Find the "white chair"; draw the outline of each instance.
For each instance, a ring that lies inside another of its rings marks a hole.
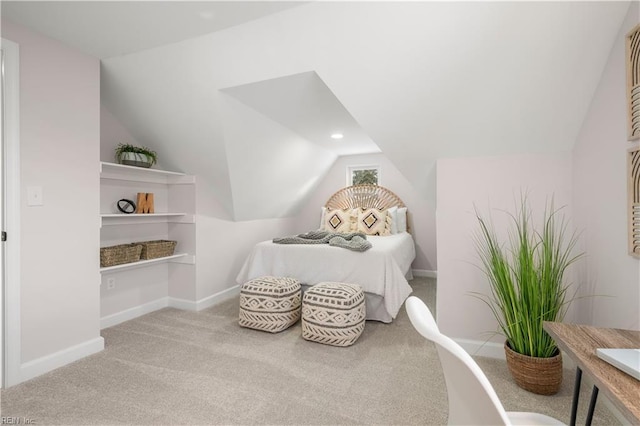
[[[406,300],[406,309],[409,317],[415,329],[425,338],[435,343],[445,379],[448,393],[449,412],[448,425],[563,425],[563,423],[551,417],[542,414],[525,412],[506,412],[492,386],[481,369],[469,354],[453,340],[441,333],[428,307],[419,299],[412,296]]]

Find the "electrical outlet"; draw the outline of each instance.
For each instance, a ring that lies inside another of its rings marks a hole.
[[[107,278],[107,282],[106,280],[107,286],[107,290],[112,290],[114,289],[116,284],[116,279],[113,277]]]
[[[27,189],[27,206],[43,206],[43,188],[40,186],[28,186]]]

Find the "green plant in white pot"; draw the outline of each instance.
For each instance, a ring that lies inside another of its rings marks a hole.
[[[509,368],[518,386],[535,393],[550,395],[558,392],[562,379],[562,361],[560,352],[552,338],[543,329],[543,321],[562,321],[569,303],[565,274],[568,267],[585,254],[573,254],[577,241],[576,232],[569,233],[566,218],[559,216],[559,209],[554,209],[552,201],[545,209],[540,229],[533,226],[532,213],[526,196],[522,196],[520,204],[515,214],[507,213],[511,221],[508,231],[508,242],[501,243],[491,221],[483,218],[475,211],[481,231],[476,236],[476,247],[491,290],[489,295],[477,295],[489,305],[506,339],[505,351]]]
[[[157,153],[154,151],[146,147],[140,147],[129,144],[119,143],[115,150],[116,161],[121,164],[142,167],[149,168],[157,162]]]

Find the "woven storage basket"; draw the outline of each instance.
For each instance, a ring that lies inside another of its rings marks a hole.
[[[177,242],[178,241],[166,240],[156,240],[152,241],[138,242],[142,246],[141,259],[146,260],[170,256],[173,255]]]
[[[562,368],[562,360],[561,353],[558,351],[557,355],[547,358],[533,357],[521,354],[513,351],[506,342],[504,348],[508,367],[517,385],[526,390],[541,395],[552,395],[557,393],[562,382],[563,373]]]
[[[125,244],[100,248],[100,267],[106,267],[135,262],[139,261],[142,250],[142,245],[135,243]]]

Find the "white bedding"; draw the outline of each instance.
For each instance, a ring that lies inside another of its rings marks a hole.
[[[314,245],[276,244],[271,241],[266,241],[256,244],[246,260],[237,278],[237,283],[241,284],[251,279],[266,275],[295,277],[304,284],[311,285],[324,281],[332,281],[353,283],[361,285],[365,292],[382,298],[383,306],[388,315],[367,315],[367,319],[374,319],[389,322],[389,318],[395,318],[401,306],[412,290],[407,281],[406,276],[410,276],[410,266],[415,257],[415,245],[411,235],[405,232],[388,236],[366,236],[374,247],[364,252],[356,252],[324,244]]]

